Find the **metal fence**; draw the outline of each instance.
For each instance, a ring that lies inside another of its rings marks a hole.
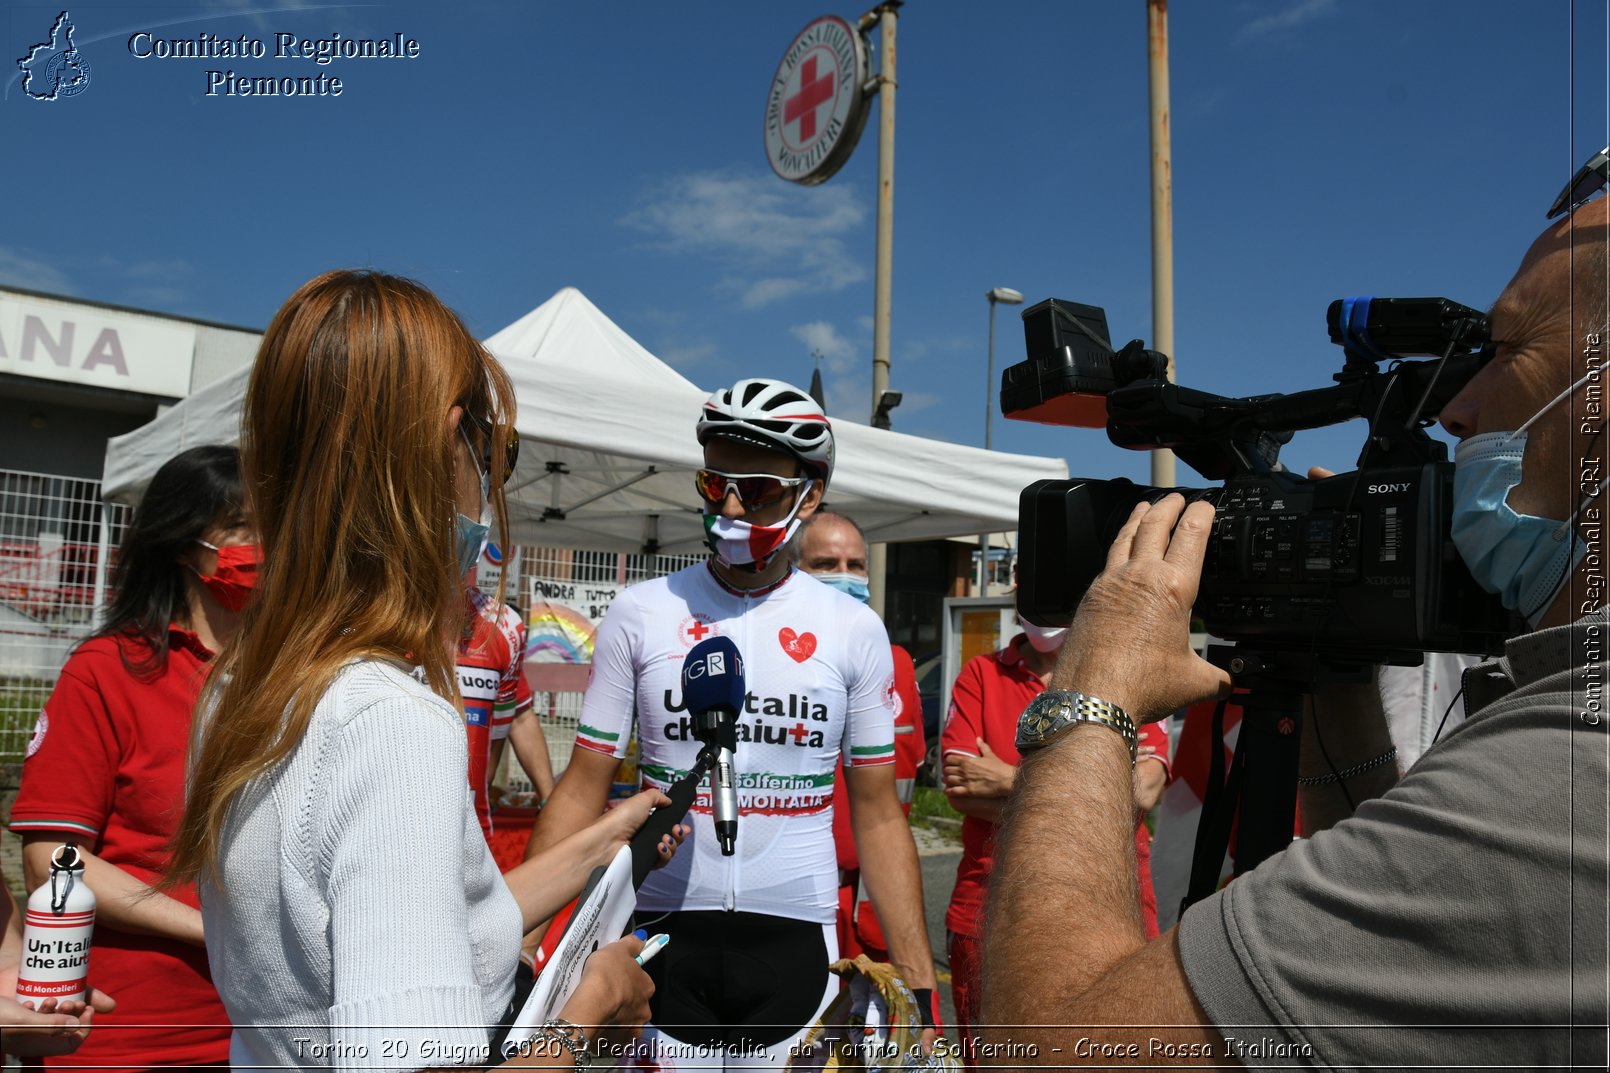
[[[505,560],[510,572],[504,599],[528,612],[533,579],[569,581],[579,584],[626,585],[672,573],[705,558],[702,554],[672,555],[649,555],[588,551],[524,545]],[[582,698],[581,692],[536,692],[535,704],[544,732],[553,769],[556,776],[568,765],[574,742]],[[505,750],[506,784],[513,790],[530,789],[529,782],[522,778],[517,764],[511,761],[512,750]],[[487,593],[494,593],[499,581],[499,571],[483,569],[478,574],[478,583]]]
[[[127,507],[101,503],[99,481],[0,469],[0,764],[21,762],[37,716],[74,644],[93,629],[96,610],[107,598],[110,568],[132,512]],[[657,556],[526,546],[515,548],[507,561],[511,574],[504,598],[526,610],[533,578],[560,579],[582,584],[625,585],[666,574],[703,559],[703,555]],[[535,696],[556,775],[568,763],[580,708],[580,692],[542,692]],[[497,590],[499,570],[481,569],[477,581],[488,593]],[[510,778],[517,788],[524,780]]]
[[[101,503],[99,481],[0,469],[0,763],[21,761],[38,714],[72,646],[92,629],[97,606],[104,600],[110,565],[131,513],[126,507]]]

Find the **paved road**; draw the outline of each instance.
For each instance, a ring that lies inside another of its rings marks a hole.
[[[960,856],[959,848],[941,851],[931,847],[922,850],[921,860],[925,908],[930,942],[941,987],[943,1017],[947,1026],[954,1026],[956,1022],[951,993],[949,970],[946,952],[944,919]]]

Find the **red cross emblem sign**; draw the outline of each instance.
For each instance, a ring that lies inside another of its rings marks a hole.
[[[677,634],[682,647],[689,649],[707,637],[716,635],[720,632],[714,620],[700,613],[695,613],[682,620],[678,627]]]
[[[765,120],[765,141],[768,161],[781,178],[807,185],[817,184],[832,176],[850,156],[867,119],[871,97],[864,92],[868,77],[865,40],[843,19],[827,15],[810,23],[792,40],[775,73],[768,98]]]

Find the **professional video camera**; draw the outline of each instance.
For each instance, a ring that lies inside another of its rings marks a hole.
[[[1513,617],[1474,581],[1449,539],[1453,473],[1445,445],[1425,432],[1443,407],[1491,357],[1486,317],[1480,312],[1442,298],[1347,298],[1329,305],[1330,337],[1347,355],[1334,387],[1232,399],[1176,385],[1166,380],[1167,359],[1134,340],[1114,353],[1102,308],[1051,298],[1023,312],[1028,361],[1004,370],[1001,407],[1007,417],[1068,426],[1106,427],[1112,443],[1137,450],[1164,446],[1220,488],[1173,490],[1212,502],[1217,509],[1195,611],[1211,635],[1238,642],[1229,668],[1239,677],[1267,672],[1289,685],[1345,668],[1375,663],[1417,664],[1425,651],[1485,652],[1516,632]],[[1137,502],[1170,492],[1117,479],[1034,482],[1020,496],[1019,610],[1038,625],[1065,625],[1103,565],[1111,541]],[[1277,457],[1294,432],[1357,418],[1368,418],[1369,434],[1353,472],[1316,480],[1284,470]],[[1402,361],[1408,355],[1434,355],[1435,361]]]

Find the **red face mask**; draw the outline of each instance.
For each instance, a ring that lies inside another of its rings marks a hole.
[[[197,575],[198,579],[227,611],[238,613],[246,606],[256,588],[260,549],[258,544],[227,545],[220,548],[198,538],[197,543],[217,553],[217,565],[213,575],[206,576]]]

